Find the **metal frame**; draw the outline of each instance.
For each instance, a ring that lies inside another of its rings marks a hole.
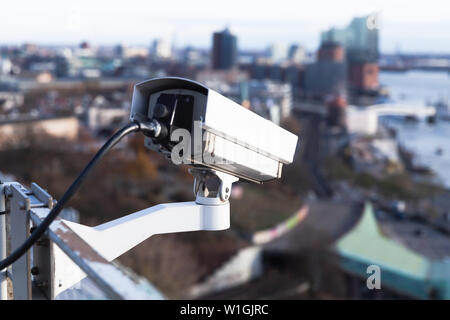
[[[87,276],[103,293],[108,299],[160,299],[164,297],[155,289],[150,290],[142,288],[111,261],[154,234],[204,230],[224,230],[230,227],[230,212],[229,199],[232,183],[239,179],[211,169],[201,168],[192,168],[191,173],[195,176],[194,189],[197,201],[157,205],[122,217],[95,227],[91,227],[58,218],[50,226],[45,235],[35,244],[31,250],[12,265],[12,274],[5,272],[0,273],[0,299],[7,299],[6,277],[11,277],[13,285],[14,299],[38,299],[37,291],[49,299],[55,299],[59,294],[72,287]],[[2,259],[6,254],[6,241],[10,237],[12,250],[18,247],[29,235],[31,225],[38,226],[54,206],[54,200],[45,190],[33,183],[30,191],[17,183],[0,184],[0,217],[0,252]],[[6,235],[6,224],[4,220],[7,213],[10,217],[10,235]]]
[[[0,259],[4,259],[7,255],[6,248],[6,204],[4,188],[5,185],[0,181]],[[7,269],[3,270],[0,270],[0,300],[4,300],[8,298],[7,285]]]

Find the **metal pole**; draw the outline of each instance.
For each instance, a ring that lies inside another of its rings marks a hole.
[[[30,224],[28,211],[30,210],[31,200],[26,194],[27,190],[20,185],[11,185],[10,213],[9,217],[10,219],[11,250],[14,251],[26,240],[29,235]],[[14,300],[27,300],[31,299],[31,284],[30,261],[30,252],[28,251],[16,261],[12,265],[12,273],[11,277],[13,288]]]
[[[4,190],[4,184],[0,182],[0,261],[7,257],[6,256],[6,216],[5,193]],[[0,271],[0,300],[8,300],[7,289],[7,282],[6,269]]]

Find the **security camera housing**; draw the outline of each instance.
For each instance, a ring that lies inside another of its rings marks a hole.
[[[189,132],[191,139],[190,144],[191,148],[189,153],[182,155],[193,165],[199,165],[209,167],[241,178],[259,183],[276,178],[280,178],[282,165],[291,163],[296,150],[297,136],[214,91],[194,81],[181,78],[168,77],[148,80],[135,85],[133,95],[131,113],[130,117],[132,121],[144,117],[157,120],[161,124],[162,134],[156,138],[146,138],[145,144],[148,148],[166,154],[169,158],[176,145],[181,142],[176,138],[176,130],[181,129],[185,132]]]

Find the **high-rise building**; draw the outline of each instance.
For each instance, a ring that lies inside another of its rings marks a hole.
[[[237,63],[237,37],[231,33],[229,29],[227,28],[220,32],[215,32],[213,35],[212,62],[212,68],[222,70],[232,69]]]
[[[329,43],[331,42],[341,44],[345,49],[349,62],[373,62],[377,61],[379,56],[378,43],[378,29],[371,24],[373,18],[372,15],[368,16],[354,18],[348,26],[342,29],[332,28],[327,31],[321,33],[321,43]]]
[[[172,56],[172,48],[171,43],[167,40],[163,38],[159,38],[161,39],[155,39],[152,44],[151,51],[152,54],[155,59],[170,59]]]
[[[321,34],[321,40],[323,53],[319,51],[319,55],[325,56],[330,54],[341,55],[341,53],[335,51],[330,51],[326,48],[328,43],[332,43],[340,45],[345,49],[345,56],[348,67],[348,87],[357,93],[369,93],[377,90],[379,86],[378,75],[378,60],[379,56],[378,41],[378,29],[373,19],[377,19],[375,15],[354,18],[348,26],[341,29],[333,28]]]

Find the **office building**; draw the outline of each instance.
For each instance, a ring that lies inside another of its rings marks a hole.
[[[215,32],[213,35],[212,62],[212,69],[224,70],[231,69],[236,66],[237,62],[237,37],[231,33],[229,29],[227,28],[220,32]]]

